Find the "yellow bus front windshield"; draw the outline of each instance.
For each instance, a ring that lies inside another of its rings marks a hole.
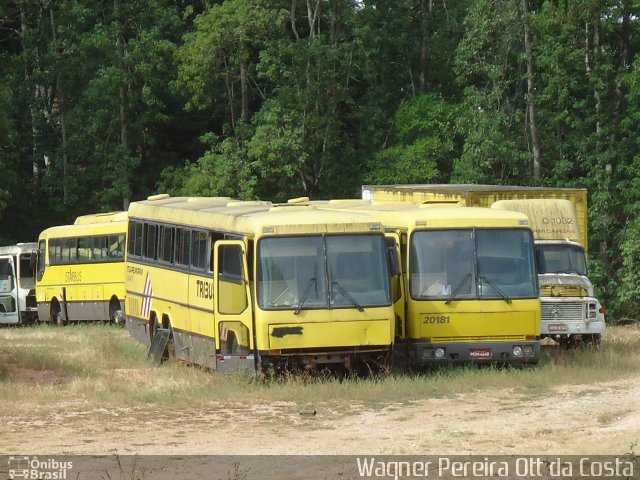
[[[332,308],[363,308],[375,306],[387,306],[391,304],[390,291],[383,235],[319,235],[317,236],[264,238],[259,242],[258,255],[258,304],[264,310],[290,309],[298,312],[303,309]]]
[[[535,265],[532,253],[533,238],[530,231],[523,229],[457,229],[455,230],[429,230],[415,232],[411,237],[410,270],[410,290],[412,298],[419,300],[444,300],[449,301],[467,299],[502,299],[508,302],[517,298],[536,298],[538,294]]]

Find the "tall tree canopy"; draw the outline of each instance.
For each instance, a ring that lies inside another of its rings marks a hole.
[[[635,0],[273,0],[86,0],[9,0],[0,5],[0,157],[0,215],[6,228],[0,232],[2,243],[33,240],[47,226],[69,222],[79,214],[125,208],[129,202],[157,192],[282,200],[303,195],[326,198],[358,196],[362,183],[464,182],[588,188],[590,205],[590,266],[598,293],[615,318],[637,314],[637,273],[640,269],[637,212],[640,206],[640,59],[640,4]]]

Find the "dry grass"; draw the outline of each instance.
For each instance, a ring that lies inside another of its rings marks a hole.
[[[560,350],[546,346],[540,364],[535,367],[519,368],[473,367],[446,368],[422,374],[403,374],[365,379],[350,379],[291,377],[273,382],[245,376],[226,376],[177,362],[168,362],[157,368],[146,360],[147,351],[119,328],[105,325],[81,325],[59,328],[44,325],[37,328],[0,329],[0,409],[24,414],[61,409],[68,413],[93,410],[95,415],[108,414],[119,409],[166,410],[208,408],[223,404],[235,408],[251,405],[269,405],[275,409],[309,411],[322,405],[323,409],[344,414],[364,408],[387,408],[429,398],[450,398],[470,392],[495,390],[508,391],[515,399],[534,398],[559,385],[587,385],[593,382],[620,379],[637,374],[640,369],[640,330],[632,327],[613,327],[609,329],[599,350]]]

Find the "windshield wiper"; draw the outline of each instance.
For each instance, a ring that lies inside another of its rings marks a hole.
[[[364,309],[342,285],[337,281],[332,281],[332,285],[338,287],[338,289],[342,295],[348,299],[360,312],[364,312]]]
[[[461,280],[457,285],[453,292],[451,294],[447,299],[445,303],[447,305],[451,303],[455,298],[466,282],[467,280],[471,278],[471,273],[467,273]]]
[[[488,285],[504,300],[509,304],[513,302],[512,301],[510,297],[509,297],[505,294],[501,290],[497,285],[484,276],[478,276],[479,280],[483,281]]]
[[[306,301],[312,286],[315,282],[316,281],[316,277],[315,276],[310,278],[301,297],[295,310],[294,309],[294,314],[299,314],[302,309],[304,302]]]

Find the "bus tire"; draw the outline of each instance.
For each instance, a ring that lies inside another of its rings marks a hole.
[[[125,318],[124,317],[122,309],[121,311],[120,303],[117,298],[113,298],[110,302],[109,307],[109,314],[110,322],[116,325],[120,326],[124,326],[125,322]]]
[[[150,337],[149,341],[150,341],[149,345],[151,345],[153,342],[154,337],[157,329],[158,329],[158,325],[157,320],[155,313],[152,312],[149,321],[149,333]]]
[[[65,326],[67,322],[66,321],[63,316],[60,308],[57,304],[56,306],[52,307],[50,314],[50,321],[56,326],[61,327]]]
[[[166,360],[175,360],[176,358],[176,354],[175,343],[174,339],[173,330],[170,323],[169,322],[168,327],[170,331],[167,345],[166,354]]]

